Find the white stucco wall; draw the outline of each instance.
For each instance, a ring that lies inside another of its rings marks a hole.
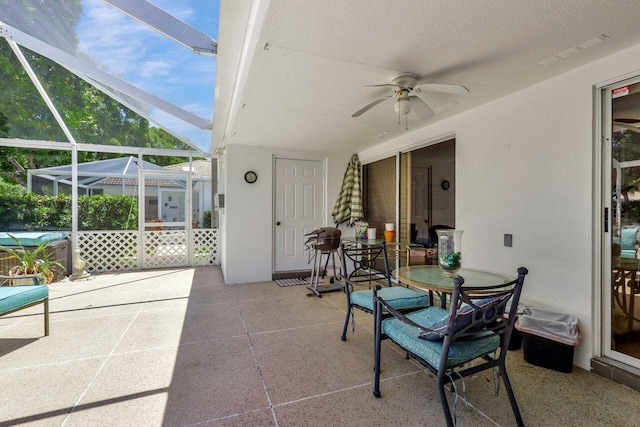
[[[226,284],[271,281],[273,269],[273,201],[274,157],[308,160],[325,161],[327,194],[325,202],[325,225],[330,226],[332,222],[331,211],[338,195],[344,174],[352,153],[348,151],[341,153],[308,152],[249,146],[229,145],[220,162],[220,172],[225,178],[221,181],[220,192],[225,194],[225,209],[220,215],[221,244],[222,248],[221,265]],[[259,177],[255,184],[249,184],[244,181],[244,173],[249,170],[255,171]]]
[[[594,295],[601,282],[592,273],[595,258],[593,241],[600,238],[599,231],[593,228],[594,191],[593,174],[594,85],[635,72],[640,73],[640,45],[620,53],[428,127],[359,153],[363,162],[430,141],[442,141],[444,135],[456,135],[456,226],[463,230],[463,258],[466,266],[514,274],[518,266],[526,266],[530,272],[525,283],[523,300],[535,307],[578,316],[583,339],[576,351],[574,362],[587,370],[597,348],[594,338]],[[503,247],[503,233],[513,234],[513,248]]]

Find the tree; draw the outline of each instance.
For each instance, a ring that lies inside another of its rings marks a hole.
[[[0,113],[0,137],[6,137],[8,134],[9,129],[8,124],[8,119],[1,111]]]
[[[149,127],[149,121],[116,101],[54,62],[25,49],[25,56],[38,76],[77,142],[136,147],[141,146],[172,149],[186,147],[181,141],[161,129]],[[3,109],[4,124],[2,128],[6,136],[25,139],[67,141],[66,137],[5,41],[0,39],[0,105]],[[10,182],[26,185],[26,169],[31,169],[63,165],[71,162],[70,153],[64,151],[30,150],[2,147],[0,151],[0,175]],[[77,158],[81,163],[118,157],[122,154],[112,153],[80,152]],[[152,156],[151,161],[161,165],[177,163],[185,160],[178,157]]]
[[[25,56],[77,142],[136,147],[141,146],[172,149],[177,148],[188,148],[181,141],[161,129],[150,128],[147,120],[56,63],[28,49],[20,48]],[[67,138],[4,38],[0,39],[0,137],[67,142]],[[3,12],[3,21],[19,29],[29,29],[36,37],[68,52],[75,52],[78,39],[75,28],[80,18],[82,8],[79,0],[58,0],[54,2],[37,0],[0,0],[0,8]],[[5,147],[0,147],[0,176],[8,182],[26,185],[26,169],[49,167],[70,164],[70,152],[49,150],[28,150]],[[122,156],[115,153],[79,152],[78,162],[102,160]],[[174,164],[185,160],[177,157],[150,156],[149,160],[160,165]]]
[[[2,10],[2,21],[20,30],[29,29],[35,37],[46,41],[52,45],[70,52],[75,51],[78,39],[75,28],[80,18],[82,11],[80,0],[59,0],[53,1],[31,0],[0,0],[0,10]]]

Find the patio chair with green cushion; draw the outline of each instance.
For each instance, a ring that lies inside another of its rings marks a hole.
[[[347,302],[347,310],[341,339],[345,341],[350,318],[352,322],[352,328],[355,329],[355,319],[353,310],[358,309],[372,314],[374,309],[374,296],[372,288],[376,285],[381,288],[378,292],[394,309],[404,312],[418,309],[428,306],[430,302],[429,297],[423,293],[402,285],[392,285],[385,241],[379,244],[353,243],[342,242],[341,247],[341,254],[342,272]],[[365,285],[369,288],[354,291],[354,286]]]
[[[637,251],[639,244],[638,238],[640,227],[635,226],[633,227],[623,228],[620,232],[620,237],[613,237],[613,243],[617,243],[620,247],[620,258],[637,258]]]
[[[524,425],[507,373],[505,362],[520,296],[527,269],[522,267],[518,269],[518,278],[508,283],[500,283],[490,287],[475,288],[463,286],[465,280],[459,276],[454,278],[454,289],[452,294],[450,310],[433,306],[404,315],[390,306],[380,294],[376,292],[374,362],[374,395],[380,398],[380,356],[382,339],[389,338],[428,369],[436,376],[441,403],[448,426],[453,426],[454,422],[445,392],[445,385],[450,384],[453,389],[458,390],[454,382],[484,370],[498,368],[498,377],[503,380],[517,425]],[[384,311],[392,315],[383,321]],[[508,314],[505,310],[510,300],[510,308]],[[463,366],[472,361],[482,362]]]

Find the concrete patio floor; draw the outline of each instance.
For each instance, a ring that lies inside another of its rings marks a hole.
[[[273,282],[225,286],[218,266],[99,275],[85,281],[55,283],[50,286],[51,335],[43,337],[42,305],[0,318],[0,426],[180,426],[199,425],[222,426],[369,426],[373,424],[401,426],[445,425],[434,379],[388,341],[383,345],[381,399],[372,396],[372,345],[371,316],[359,313],[355,333],[349,332],[346,343],[340,340],[345,304],[344,294],[337,292],[316,298],[303,286],[279,287]],[[522,351],[512,351],[507,364],[524,421],[529,426],[631,426],[639,424],[640,393],[575,367],[573,374],[564,374],[530,365],[523,360]],[[466,396],[473,409],[469,412],[458,402],[458,426],[509,426],[515,424],[503,386],[496,398],[490,372],[466,380]]]

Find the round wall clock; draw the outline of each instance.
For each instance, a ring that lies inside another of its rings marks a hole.
[[[444,190],[448,190],[450,188],[450,184],[448,180],[443,180],[441,184],[442,189]]]
[[[256,182],[257,180],[257,174],[253,171],[249,171],[245,173],[244,178],[246,182],[252,184]]]

